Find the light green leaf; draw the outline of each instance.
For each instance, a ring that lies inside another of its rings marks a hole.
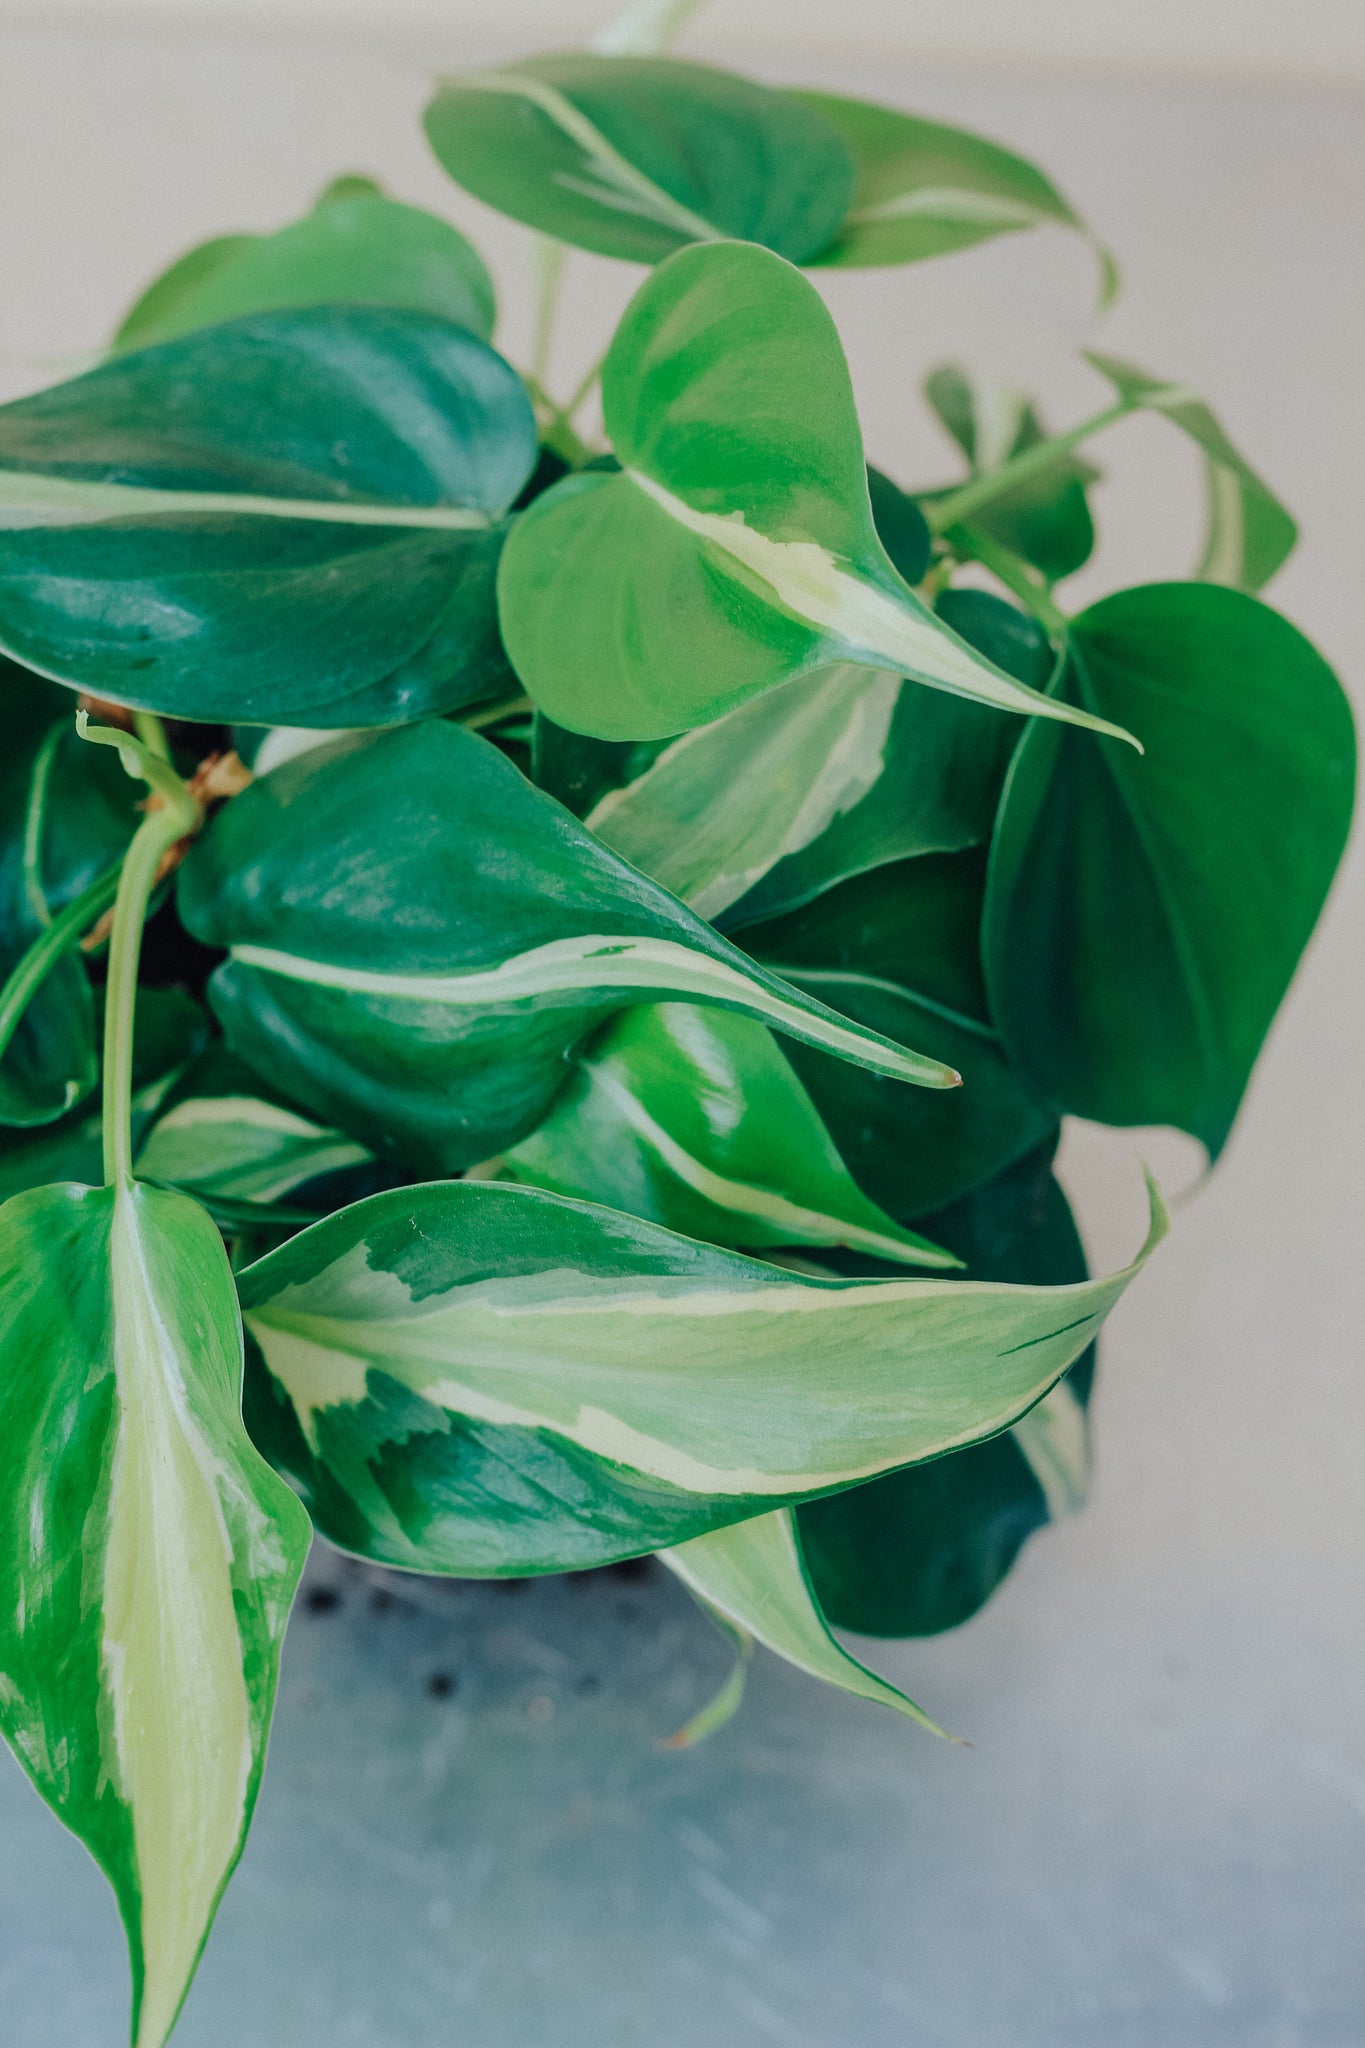
[[[856,1696],[894,1709],[940,1736],[945,1732],[902,1692],[861,1664],[836,1642],[818,1606],[803,1561],[791,1509],[780,1509],[709,1533],[659,1553],[661,1559],[704,1605],[797,1667]]]
[[[797,1276],[612,1211],[493,1181],[455,1181],[381,1194],[323,1221],[238,1276],[244,1315],[258,1349],[250,1413],[253,1437],[300,1486],[320,1528],[342,1546],[409,1567],[482,1576],[575,1568],[685,1541],[710,1529],[930,1457],[1005,1428],[1041,1398],[1088,1343],[1165,1228],[1154,1191],[1152,1233],[1136,1264],[1102,1281],[1048,1289],[929,1280],[825,1281]]]
[[[756,966],[673,899],[605,849],[553,801],[533,789],[494,746],[449,722],[337,742],[287,761],[227,806],[192,850],[180,874],[180,913],[196,937],[231,950],[210,991],[234,1049],[318,1120],[428,1170],[452,1172],[501,1151],[541,1120],[567,1076],[566,1061],[614,1010],[675,997],[737,1010],[890,1074],[936,1088],[954,1085],[955,1073],[856,1026]]]
[[[1114,385],[1121,399],[1132,407],[1158,412],[1182,429],[1204,453],[1207,465],[1208,527],[1198,578],[1254,593],[1263,587],[1284,563],[1296,543],[1298,530],[1294,519],[1232,445],[1208,406],[1187,386],[1156,379],[1126,363],[1088,351],[1085,358]]]
[[[78,920],[65,948],[0,1034],[0,1125],[23,1127],[53,1123],[87,1095],[96,1084],[96,1026],[89,981],[75,941],[100,915],[100,908],[79,909],[90,888],[121,858],[138,824],[138,791],[109,753],[83,746],[75,735],[70,694],[0,656],[0,683],[5,693],[5,750],[0,772],[0,985],[10,976],[69,907]]]
[[[927,1635],[959,1625],[977,1611],[1008,1574],[1021,1547],[1037,1530],[1077,1510],[1084,1501],[1089,1473],[1087,1410],[1094,1370],[1093,1348],[1011,1430],[932,1462],[914,1466],[803,1506],[798,1517],[802,1547],[821,1610],[839,1627],[882,1636]],[[927,1222],[966,1261],[966,1277],[1054,1286],[1087,1278],[1084,1253],[1064,1194],[1050,1171],[1054,1145],[1047,1145]]]
[[[113,1885],[128,1934],[134,1974],[134,2048],[159,2048],[173,2024],[225,1883],[238,1858],[258,1788],[288,1607],[311,1540],[306,1512],[250,1446],[240,1419],[241,1338],[231,1276],[218,1234],[199,1206],[174,1193],[130,1185],[96,1190],[68,1185],[22,1193],[0,1208],[0,1342],[8,1365],[0,1389],[0,1433],[6,1445],[8,1482],[0,1497],[0,1725],[37,1790],[90,1850]]]
[[[855,1074],[794,1044],[789,1057],[845,1163],[867,1196],[904,1225],[956,1200],[1050,1137],[1058,1111],[1011,1063],[992,1025],[979,963],[984,856],[972,852],[889,863],[829,890],[788,917],[743,928],[737,938],[774,970],[878,1030],[910,1034],[952,1063],[965,1079],[961,1090],[933,1097],[883,1085],[872,1075]]]
[[[1291,625],[1248,595],[1194,583],[1146,586],[1105,599],[1073,621],[1069,688],[1080,702],[1141,725],[1151,752],[1132,772],[1088,744],[1053,745],[1051,725],[1028,730],[1011,766],[992,852],[983,926],[983,950],[992,1009],[1009,1052],[1036,1085],[1074,1113],[1115,1125],[1174,1123],[1217,1153],[1227,1136],[1257,1055],[1320,911],[1349,830],[1355,777],[1355,739],[1349,706],[1331,669]]]
[[[920,854],[957,851],[988,841],[1018,728],[983,706],[940,692],[906,686],[899,689],[883,752],[882,771],[862,799],[831,819],[823,832],[773,865],[732,908],[718,913],[717,921],[728,931],[785,915],[842,881],[885,864]],[[981,590],[949,590],[940,593],[936,611],[962,638],[1028,687],[1045,688],[1056,661],[1043,629],[1015,607]],[[753,793],[738,770],[729,783],[733,813],[748,815]]]
[[[536,459],[531,404],[515,372],[474,335],[432,316],[365,305],[255,314],[112,360],[86,375],[0,408],[0,643],[36,669],[105,698],[196,720],[319,726],[383,725],[458,706],[511,683],[497,636],[492,584],[507,511]]]
[[[492,282],[477,251],[453,226],[426,211],[389,199],[374,187],[337,194],[329,189],[310,214],[271,235],[239,235],[216,239],[183,257],[149,287],[121,323],[114,346],[125,351],[172,339],[200,327],[254,313],[338,303],[377,305],[431,314],[490,340],[496,315]]]
[[[853,155],[858,179],[840,234],[814,261],[841,266],[900,264],[945,254],[999,235],[1051,224],[1076,230],[1093,246],[1101,271],[1101,304],[1108,304],[1117,293],[1117,272],[1112,257],[1100,247],[1056,187],[1033,164],[986,138],[869,102],[803,89],[790,96],[819,113],[839,131]]]
[[[851,1178],[808,1096],[768,1031],[750,1018],[689,1004],[666,1004],[629,1010],[597,1039],[542,1124],[502,1159],[504,1177],[621,1209],[710,1242],[744,1248],[801,1244],[847,1245],[897,1263],[945,1267],[955,1261],[926,1239],[902,1229],[863,1196]]]
[[[838,133],[822,116],[781,94],[725,71],[658,57],[578,54],[537,58],[495,70],[469,72],[446,80],[424,115],[426,132],[435,154],[451,177],[485,203],[564,243],[631,261],[653,264],[687,243],[731,237],[767,245],[798,262],[822,249],[837,230],[853,187],[853,163]]]
[[[685,734],[663,752],[641,778],[601,798],[585,822],[606,844],[669,889],[704,918],[713,919],[747,893],[777,862],[802,850],[866,797],[882,775],[889,732],[901,687],[899,678],[868,668],[843,665],[819,671],[746,702],[714,723]]]
[[[623,472],[576,473],[539,497],[516,524],[499,569],[499,612],[508,653],[530,696],[558,724],[612,740],[663,737],[705,723],[771,686],[839,661],[889,671],[1000,709],[1092,721],[1022,686],[959,638],[900,579],[875,531],[850,380],[833,321],[815,289],[782,259],[749,244],[685,248],[657,270],[631,301],[603,367],[604,417]]]
[[[137,1159],[138,1175],[160,1182],[171,1182],[205,1196],[224,1196],[234,1199],[272,1203],[313,1178],[365,1162],[372,1156],[364,1147],[277,1104],[250,1094],[182,1096],[155,1122]]]

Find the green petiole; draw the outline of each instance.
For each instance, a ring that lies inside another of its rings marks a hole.
[[[0,992],[0,1058],[6,1051],[30,1001],[58,960],[115,901],[122,863],[115,863],[94,881],[47,925],[16,965]]]
[[[160,808],[149,813],[130,843],[118,881],[108,962],[103,1079],[103,1142],[106,1185],[115,1186],[132,1180],[131,1087],[134,1017],[142,933],[149,901],[164,856],[178,840],[195,831],[202,819],[201,807],[169,763],[144,742],[119,729],[91,726],[85,712],[77,714],[77,731],[84,740],[118,747],[125,771],[147,781],[162,800]]]
[[[943,498],[922,507],[932,531],[939,535],[968,519],[998,499],[1050,468],[1058,459],[1098,433],[1140,409],[1128,401],[1120,401],[1075,427],[1039,442],[986,473],[976,477]]]

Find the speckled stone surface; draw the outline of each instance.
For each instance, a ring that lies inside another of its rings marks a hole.
[[[741,1719],[690,1755],[658,1747],[725,1672],[723,1643],[659,1570],[499,1589],[383,1579],[319,1551],[286,1651],[280,1712],[256,1828],[177,2036],[184,2048],[1125,2048],[1358,2048],[1365,2039],[1365,1257],[1360,853],[1267,1056],[1226,1163],[1117,1318],[1103,1353],[1096,1494],[1085,1516],[1037,1540],[990,1609],[955,1637],[876,1649],[884,1667],[975,1747],[957,1751],[761,1659]],[[1233,435],[1302,516],[1308,539],[1274,596],[1359,686],[1365,642],[1364,115],[1329,94],[918,71],[908,55],[901,76],[846,74],[846,84],[988,129],[1041,157],[1125,258],[1128,291],[1101,344],[1209,392]],[[283,221],[337,170],[362,167],[474,226],[508,281],[508,349],[525,333],[524,240],[445,188],[414,134],[425,53],[356,43],[24,28],[0,29],[0,376],[10,392],[36,380],[35,357],[95,347],[137,285],[180,246],[217,230]],[[908,483],[944,474],[948,450],[913,407],[917,376],[950,353],[1042,390],[1053,418],[1078,417],[1100,390],[1069,353],[1089,335],[1093,274],[1070,242],[1022,237],[930,268],[832,283],[877,457]],[[50,1822],[12,1764],[0,1758],[0,2039],[6,2048],[112,2048],[124,2039],[125,1964],[113,1906],[83,1852]],[[1077,589],[1184,573],[1198,524],[1189,452],[1156,421],[1140,421],[1105,444],[1104,554]],[[1178,1187],[1190,1156],[1170,1138],[1074,1132],[1063,1159],[1097,1262],[1124,1258],[1140,1234],[1139,1150]],[[639,274],[585,261],[574,266],[560,372],[567,385]]]

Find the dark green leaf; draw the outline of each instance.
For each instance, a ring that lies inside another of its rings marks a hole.
[[[83,745],[75,734],[70,693],[11,662],[0,659],[6,742],[0,773],[0,984],[53,919],[121,857],[139,821],[139,792],[110,752]],[[79,952],[73,948],[60,957],[33,994],[0,1061],[0,1125],[45,1125],[60,1117],[96,1085],[95,1018],[87,974]]]
[[[473,1164],[513,1143],[545,1115],[578,1045],[611,1013],[637,1002],[681,998],[738,1009],[886,1071],[941,1088],[953,1080],[949,1071],[861,1030],[757,968],[664,892],[613,856],[476,734],[443,722],[337,742],[287,761],[227,806],[192,850],[180,877],[184,921],[200,939],[232,949],[210,990],[233,1047],[320,1120],[428,1170],[449,1171]]]
[[[1346,838],[1352,808],[1355,748],[1350,709],[1330,669],[1294,627],[1247,595],[1200,584],[1165,584],[1128,591],[1103,601],[1074,621],[1070,688],[1083,703],[1131,723],[1149,749],[1130,766],[1041,724],[1027,730],[1011,769],[992,855],[984,931],[987,972],[997,1026],[1019,1065],[1067,1110],[1111,1124],[1177,1124],[1216,1153],[1227,1136],[1258,1051],[1315,922]]]
[[[909,1223],[969,1192],[1041,1142],[1055,1125],[1056,1112],[1014,1069],[990,1026],[978,955],[983,860],[979,853],[924,857],[883,866],[836,887],[786,918],[743,930],[743,943],[777,972],[879,1031],[911,1032],[915,1043],[930,1045],[963,1074],[963,1089],[938,1097],[885,1086],[873,1075],[846,1073],[833,1062],[793,1044],[789,1056],[850,1171],[866,1194],[900,1222]]]
[[[216,239],[184,255],[144,292],[122,323],[114,340],[118,349],[142,348],[211,324],[253,313],[337,303],[378,305],[434,315],[490,340],[496,315],[492,283],[478,253],[454,227],[423,210],[389,199],[374,188],[356,191],[329,188],[311,214],[271,235],[235,235]]]
[[[689,242],[730,238],[761,243],[796,262],[814,256],[835,235],[854,189],[852,160],[839,135],[821,115],[783,95],[726,72],[676,60],[579,54],[538,58],[494,71],[468,73],[446,81],[425,113],[426,135],[450,176],[484,202],[556,239],[605,255],[653,264]]]
[[[0,408],[0,641],[36,668],[107,698],[202,721],[337,726],[391,723],[472,701],[510,680],[498,641],[492,587],[507,511],[536,459],[531,405],[515,372],[473,335],[428,315],[369,307],[328,307],[253,315],[119,358],[84,376]]]
[[[1058,1385],[1012,1429],[971,1447],[800,1508],[800,1538],[821,1608],[834,1625],[873,1635],[925,1635],[956,1626],[976,1612],[1008,1572],[1023,1542],[1039,1527],[1082,1504],[1088,1465],[1085,1416],[1094,1368],[1093,1345]],[[925,1222],[965,1260],[967,1278],[1052,1286],[1086,1279],[1086,1261],[1065,1196],[1050,1171],[1051,1146],[1027,1156],[986,1186]]]

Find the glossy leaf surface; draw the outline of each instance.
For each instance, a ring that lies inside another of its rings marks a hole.
[[[719,921],[726,930],[785,915],[837,883],[886,863],[921,854],[957,851],[989,840],[1008,762],[1020,732],[1015,724],[963,699],[906,685],[899,689],[882,753],[881,772],[863,797],[832,817],[824,831],[774,864]],[[946,589],[935,608],[962,638],[1028,687],[1044,689],[1054,666],[1054,655],[1042,629],[1017,608],[983,591]],[[742,812],[755,800],[756,786],[735,775],[730,782],[733,811]],[[774,801],[765,791],[761,816]]]
[[[863,1196],[849,1175],[807,1095],[767,1028],[749,1018],[693,1004],[639,1005],[612,1024],[591,1047],[544,1121],[503,1159],[505,1177],[619,1209],[713,1243],[746,1248],[803,1244],[846,1244],[894,1262],[936,1267],[952,1263],[933,1243],[902,1229]]]
[[[828,120],[844,138],[856,165],[856,182],[851,204],[838,236],[815,260],[844,267],[908,263],[950,253],[1002,234],[1054,223],[1089,236],[1081,220],[1047,177],[1026,159],[980,136],[869,102],[803,89],[790,95]],[[1099,249],[1103,298],[1112,297],[1117,281],[1111,258]]]
[[[528,397],[513,370],[472,334],[429,315],[370,307],[327,307],[252,315],[138,352],[0,409],[0,642],[35,668],[110,699],[197,720],[325,726],[393,723],[475,699],[507,679],[493,611],[493,581],[505,514],[535,461],[535,426]]]
[[[0,1321],[7,1364],[0,1403],[8,1482],[0,1498],[0,1724],[38,1791],[90,1850],[115,1889],[134,1963],[134,2048],[159,2048],[173,2022],[224,1885],[240,1853],[261,1773],[287,1611],[310,1541],[307,1517],[292,1493],[251,1448],[240,1421],[241,1337],[232,1279],[218,1234],[198,1205],[170,1192],[130,1186],[98,1190],[65,1185],[20,1194],[0,1209]]]
[[[1039,570],[1049,584],[1079,570],[1094,552],[1095,530],[1085,490],[1099,473],[1073,453],[1063,453],[1047,468],[992,501],[970,520],[971,525]],[[1048,438],[1030,401],[1021,394],[971,379],[958,366],[946,365],[930,374],[924,385],[929,402],[967,458],[972,476],[985,475]]]
[[[152,1181],[173,1183],[205,1198],[228,1197],[235,1201],[275,1202],[315,1178],[365,1163],[371,1153],[337,1130],[318,1125],[271,1099],[252,1072],[216,1047],[174,1089],[147,1132],[137,1159],[137,1173]]]
[[[286,762],[229,804],[194,848],[181,874],[180,913],[196,937],[232,949],[210,990],[233,1047],[319,1120],[427,1170],[453,1171],[505,1149],[541,1119],[567,1075],[566,1060],[613,1010],[671,997],[734,1008],[892,1074],[932,1086],[952,1085],[951,1072],[854,1025],[756,967],[671,897],[613,856],[484,740],[450,723],[337,742]]]
[[[763,244],[798,263],[815,255],[836,233],[853,189],[853,162],[837,131],[818,113],[781,94],[721,70],[667,59],[580,54],[543,58],[448,79],[426,112],[426,132],[439,161],[456,181],[486,203],[555,239],[606,255],[652,265],[687,243],[727,237]]]
[[[489,1181],[456,1181],[380,1194],[314,1226],[238,1276],[245,1322],[260,1351],[248,1415],[255,1440],[300,1486],[319,1527],[345,1548],[411,1567],[483,1577],[577,1568],[684,1541],[709,1530],[993,1433],[1033,1405],[1082,1350],[1137,1268],[1079,1287],[1037,1290],[925,1280],[846,1282],[805,1279],[615,1212]],[[1164,1227],[1154,1199],[1153,1239]]]
[[[430,314],[490,340],[495,316],[494,288],[481,258],[461,233],[435,215],[389,198],[375,189],[325,194],[310,214],[273,234],[222,236],[185,254],[148,288],[123,320],[114,341],[118,349],[141,348],[222,321],[261,312],[329,304],[371,304]]]
[[[850,380],[834,323],[815,289],[790,264],[750,244],[685,248],[654,273],[629,306],[605,360],[602,389],[606,423],[622,470],[576,473],[541,496],[517,522],[499,567],[499,612],[508,653],[530,696],[558,724],[608,739],[656,739],[705,723],[765,689],[836,661],[855,662],[1018,713],[1059,709],[980,656],[935,616],[898,576],[875,530]]]
[[[856,1660],[835,1641],[816,1600],[805,1567],[791,1509],[780,1509],[709,1533],[659,1553],[662,1560],[707,1608],[807,1673],[852,1694],[907,1715],[936,1734],[944,1732],[903,1693]]]
[[[1074,622],[1070,687],[1081,700],[1140,726],[1150,750],[1134,770],[1087,746],[1054,745],[1051,726],[1030,728],[1011,767],[992,853],[984,926],[984,950],[993,1011],[1004,1040],[1024,1071],[1068,1110],[1114,1125],[1174,1123],[1217,1152],[1227,1136],[1257,1053],[1313,928],[1346,838],[1352,808],[1355,744],[1350,710],[1333,673],[1295,628],[1249,596],[1200,584],[1165,584],[1123,592],[1091,608]]]
[[[783,975],[878,1030],[910,1032],[963,1073],[963,1089],[937,1098],[881,1085],[874,1076],[846,1075],[832,1062],[793,1045],[790,1059],[859,1187],[897,1220],[907,1224],[961,1197],[1049,1137],[1058,1112],[1012,1065],[991,1024],[978,957],[984,859],[969,853],[891,863],[828,891],[790,916],[743,929],[741,942]]]
[[[84,745],[75,734],[70,693],[0,658],[6,741],[0,772],[0,984],[54,919],[121,857],[139,821],[139,792],[109,752]],[[89,980],[79,951],[73,948],[60,957],[32,995],[0,1060],[0,1125],[46,1125],[61,1116],[94,1087],[96,1080],[96,1027]]]
[[[800,1508],[800,1540],[821,1608],[835,1625],[874,1635],[924,1635],[955,1627],[975,1613],[1007,1574],[1025,1540],[1040,1527],[1081,1507],[1088,1478],[1087,1408],[1094,1365],[1093,1347],[1049,1393],[1008,1431],[979,1444]],[[1050,1171],[1051,1147],[1031,1155],[973,1194],[926,1220],[964,1260],[967,1278],[1059,1286],[1087,1278],[1084,1255],[1065,1196]]]
[[[1290,514],[1230,442],[1211,410],[1189,387],[1163,381],[1118,360],[1088,351],[1086,359],[1112,383],[1121,398],[1134,407],[1159,412],[1186,433],[1205,454],[1209,507],[1206,541],[1197,574],[1201,579],[1254,593],[1272,578],[1296,545],[1298,528]]]

